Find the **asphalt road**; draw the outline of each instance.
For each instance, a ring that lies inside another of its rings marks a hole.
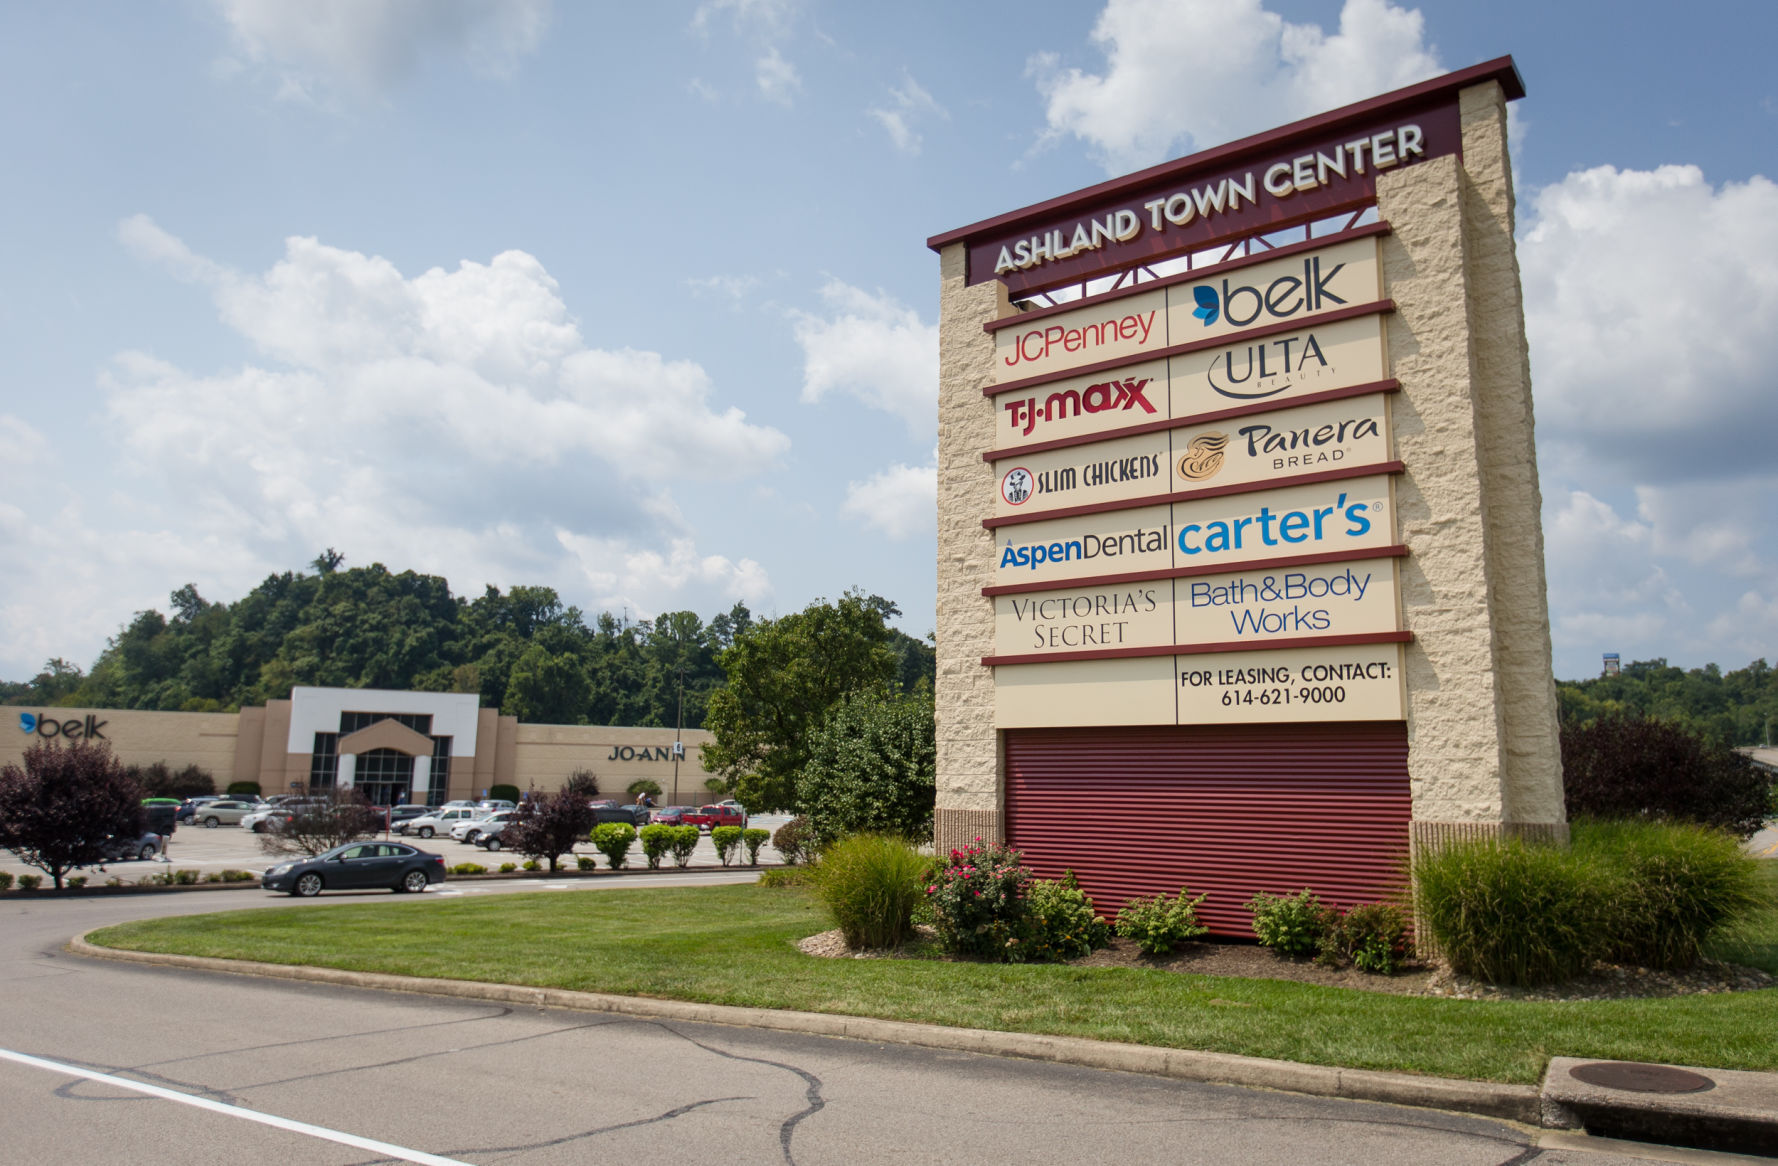
[[[238,893],[0,902],[0,1164],[165,1161],[182,1166],[399,1162],[464,1163],[921,1163],[1313,1163],[1612,1166],[1634,1160],[1609,1152],[1535,1145],[1533,1132],[1504,1123],[1417,1110],[1188,1083],[1024,1061],[745,1029],[504,1006],[88,960],[61,950],[70,935],[126,919],[261,906],[315,911],[346,898],[411,910],[414,898],[374,893],[304,903]],[[734,881],[747,875],[714,873],[671,881]],[[536,890],[517,884],[481,884],[486,893]],[[598,893],[608,882],[570,883],[576,893]]]

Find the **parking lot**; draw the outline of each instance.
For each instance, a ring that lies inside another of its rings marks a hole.
[[[76,872],[85,875],[94,886],[115,875],[129,883],[164,869],[191,869],[206,874],[227,869],[245,870],[258,874],[278,860],[262,850],[262,836],[232,825],[211,829],[187,824],[179,827],[168,845],[167,862],[122,861]],[[428,840],[389,835],[394,840],[408,842],[423,850],[443,855],[448,866],[475,862],[495,870],[504,862],[523,864],[525,857],[507,849],[494,853],[441,836]],[[709,835],[702,835],[690,865],[698,867],[721,866]],[[42,873],[20,862],[10,852],[0,851],[0,868],[15,875]],[[774,831],[788,820],[788,815],[755,815],[748,822],[749,827]],[[576,846],[574,854],[595,857],[601,870],[608,864],[587,841]],[[629,867],[645,867],[639,841],[629,852]],[[761,863],[781,861],[769,841],[760,853]],[[575,869],[575,857],[567,856],[561,862],[566,869]],[[674,866],[670,856],[662,861],[664,869]]]

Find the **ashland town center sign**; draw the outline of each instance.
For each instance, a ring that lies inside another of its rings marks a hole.
[[[941,267],[937,845],[947,849],[979,836],[1011,843],[1048,877],[1069,868],[1107,911],[1140,893],[1209,892],[1200,914],[1216,933],[1246,934],[1248,897],[1309,888],[1342,906],[1390,894],[1411,849],[1455,838],[1565,835],[1529,376],[1506,138],[1506,103],[1524,95],[1511,58],[1500,59],[934,237]]]

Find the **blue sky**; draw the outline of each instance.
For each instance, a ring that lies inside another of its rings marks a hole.
[[[188,580],[210,599],[233,600],[269,572],[300,568],[322,549],[447,576],[457,590],[547,582],[585,610],[786,612],[854,585],[896,600],[912,635],[934,626],[933,474],[937,272],[927,235],[1435,74],[1511,52],[1531,94],[1515,107],[1515,157],[1558,676],[1595,674],[1600,652],[1738,667],[1778,653],[1778,462],[1778,268],[1778,79],[1766,57],[1778,16],[1762,3],[1661,7],[1599,3],[1392,4],[1216,0],[864,5],[768,0],[617,6],[510,0],[171,0],[0,6],[0,215],[0,677],[27,678],[52,654],[88,664],[119,625]]]

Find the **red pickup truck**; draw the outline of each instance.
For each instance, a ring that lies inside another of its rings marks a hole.
[[[716,827],[725,826],[733,826],[744,827],[746,823],[745,813],[735,807],[716,804],[712,804],[684,814],[681,820],[682,824],[698,826],[701,831],[707,832]]]

